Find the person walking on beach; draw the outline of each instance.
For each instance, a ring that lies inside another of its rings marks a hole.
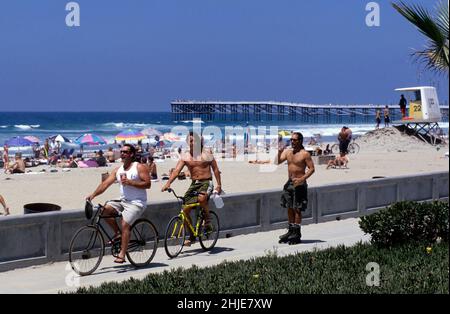
[[[384,109],[384,119],[385,127],[389,127],[390,119],[389,108],[387,104]]]
[[[344,125],[338,135],[339,147],[340,152],[343,153],[347,154],[348,152],[348,147],[350,143],[352,137],[352,133],[351,129],[345,126]]]
[[[380,109],[377,109],[376,112],[376,129],[379,129],[379,126],[381,122],[381,113]]]
[[[0,204],[2,205],[5,212],[4,215],[6,216],[10,214],[9,207],[7,206],[5,201],[2,195],[0,195]]]
[[[279,149],[277,158],[274,164],[280,164],[287,160],[288,166],[288,182],[284,185],[281,200],[281,206],[288,209],[288,221],[289,225],[287,233],[283,234],[279,239],[279,243],[283,243],[296,244],[301,242],[301,233],[302,211],[306,210],[308,201],[307,196],[307,180],[315,171],[314,164],[310,154],[303,148],[303,135],[298,132],[294,132],[291,136],[291,142],[292,148],[283,149]]]
[[[399,103],[400,109],[401,109],[402,119],[406,117],[406,113],[407,101],[402,93]]]
[[[189,151],[183,153],[175,168],[166,184],[163,186],[161,191],[165,191],[169,189],[171,184],[178,176],[184,166],[187,166],[192,180],[191,184],[184,196],[186,204],[194,203],[198,201],[205,212],[205,228],[208,228],[210,221],[208,202],[209,196],[214,189],[212,175],[213,172],[217,183],[215,190],[219,195],[221,192],[221,175],[216,161],[213,154],[208,150],[204,149],[203,137],[200,137],[197,133],[190,131],[186,140],[189,145]],[[185,245],[189,246],[195,241],[195,237],[191,234],[188,240],[185,241]],[[190,223],[191,221],[190,212],[192,208],[185,208],[184,212]],[[192,195],[194,192],[199,192],[198,196]],[[186,225],[186,230],[191,231]]]
[[[136,151],[134,146],[130,144],[124,144],[120,151],[121,157],[123,164],[113,170],[111,174],[100,184],[92,194],[87,197],[87,200],[91,201],[97,196],[101,194],[117,180],[120,187],[120,200],[114,201],[108,201],[105,206],[102,215],[114,215],[117,211],[122,213],[122,230],[121,234],[115,218],[107,218],[106,221],[111,226],[115,233],[113,239],[118,240],[121,236],[121,249],[117,258],[113,261],[116,263],[124,263],[130,236],[130,229],[133,223],[142,215],[146,208],[147,204],[147,194],[146,189],[150,189],[151,185],[148,169],[146,166],[135,161]]]
[[[5,143],[4,148],[2,158],[4,165],[3,163],[4,172],[7,173],[9,168],[9,150],[7,145]]]

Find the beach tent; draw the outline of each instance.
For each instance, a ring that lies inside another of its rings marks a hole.
[[[83,145],[103,145],[107,143],[107,141],[102,137],[98,135],[94,134],[87,133],[80,136],[74,141],[76,144]]]
[[[136,130],[129,129],[124,131],[123,131],[118,134],[115,136],[115,140],[119,142],[123,141],[126,142],[136,142],[143,139],[147,138],[147,136],[140,132]]]

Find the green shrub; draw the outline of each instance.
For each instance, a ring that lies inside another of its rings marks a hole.
[[[400,244],[411,241],[416,241],[430,243],[434,243],[438,237],[448,242],[449,234],[449,206],[448,202],[443,202],[421,203],[408,201],[406,202],[399,202],[368,216],[361,217],[359,224],[361,229],[366,233],[371,235],[371,242],[379,246],[390,246]]]
[[[141,280],[131,279],[119,283],[115,282],[104,283],[97,287],[78,288],[77,293],[126,294],[236,294],[353,294],[394,293],[449,294],[449,250],[448,243],[442,242],[428,246],[413,243],[387,248],[379,248],[369,243],[359,243],[352,247],[340,246],[323,250],[302,253],[280,257],[273,254],[244,261],[226,262],[210,267],[201,268],[194,266],[188,269],[179,268],[159,273],[151,273]],[[365,266],[371,262],[376,262],[380,268],[380,286],[368,286],[365,281],[369,272]]]

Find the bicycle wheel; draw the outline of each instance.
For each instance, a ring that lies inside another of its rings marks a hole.
[[[72,238],[69,249],[69,261],[72,268],[76,273],[82,276],[92,274],[99,266],[105,251],[105,244],[103,236],[98,228],[94,226],[86,226],[79,229]]]
[[[132,265],[136,267],[140,267],[148,265],[156,254],[158,243],[158,234],[156,229],[152,222],[146,219],[138,219],[132,226],[130,232],[130,239],[127,252],[126,253],[128,259]]]
[[[210,220],[210,224],[205,229],[204,219],[201,220],[199,229],[199,241],[202,248],[207,251],[212,249],[215,245],[217,241],[219,236],[220,228],[219,220],[217,214],[213,211],[209,211]]]
[[[184,245],[185,235],[185,230],[183,220],[178,216],[171,219],[166,229],[164,243],[166,254],[171,258],[177,257],[180,253]]]
[[[359,153],[360,149],[360,146],[356,143],[352,143],[349,145],[349,149],[348,149],[350,154],[354,154]]]
[[[331,152],[334,154],[338,154],[340,152],[339,145],[337,144],[333,144],[331,147]]]

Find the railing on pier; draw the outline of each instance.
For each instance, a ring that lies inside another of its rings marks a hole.
[[[171,107],[174,120],[191,120],[194,118],[200,118],[204,121],[212,121],[216,120],[227,121],[238,121],[261,120],[267,121],[276,120],[287,120],[304,122],[323,123],[340,123],[371,122],[375,121],[376,110],[381,110],[382,117],[386,104],[348,105],[318,105],[297,103],[277,102],[230,102],[208,101],[175,101],[171,103]],[[389,105],[389,108],[391,121],[401,119],[401,115],[400,108],[396,105]],[[448,106],[440,106],[443,120],[448,122],[449,110]]]

